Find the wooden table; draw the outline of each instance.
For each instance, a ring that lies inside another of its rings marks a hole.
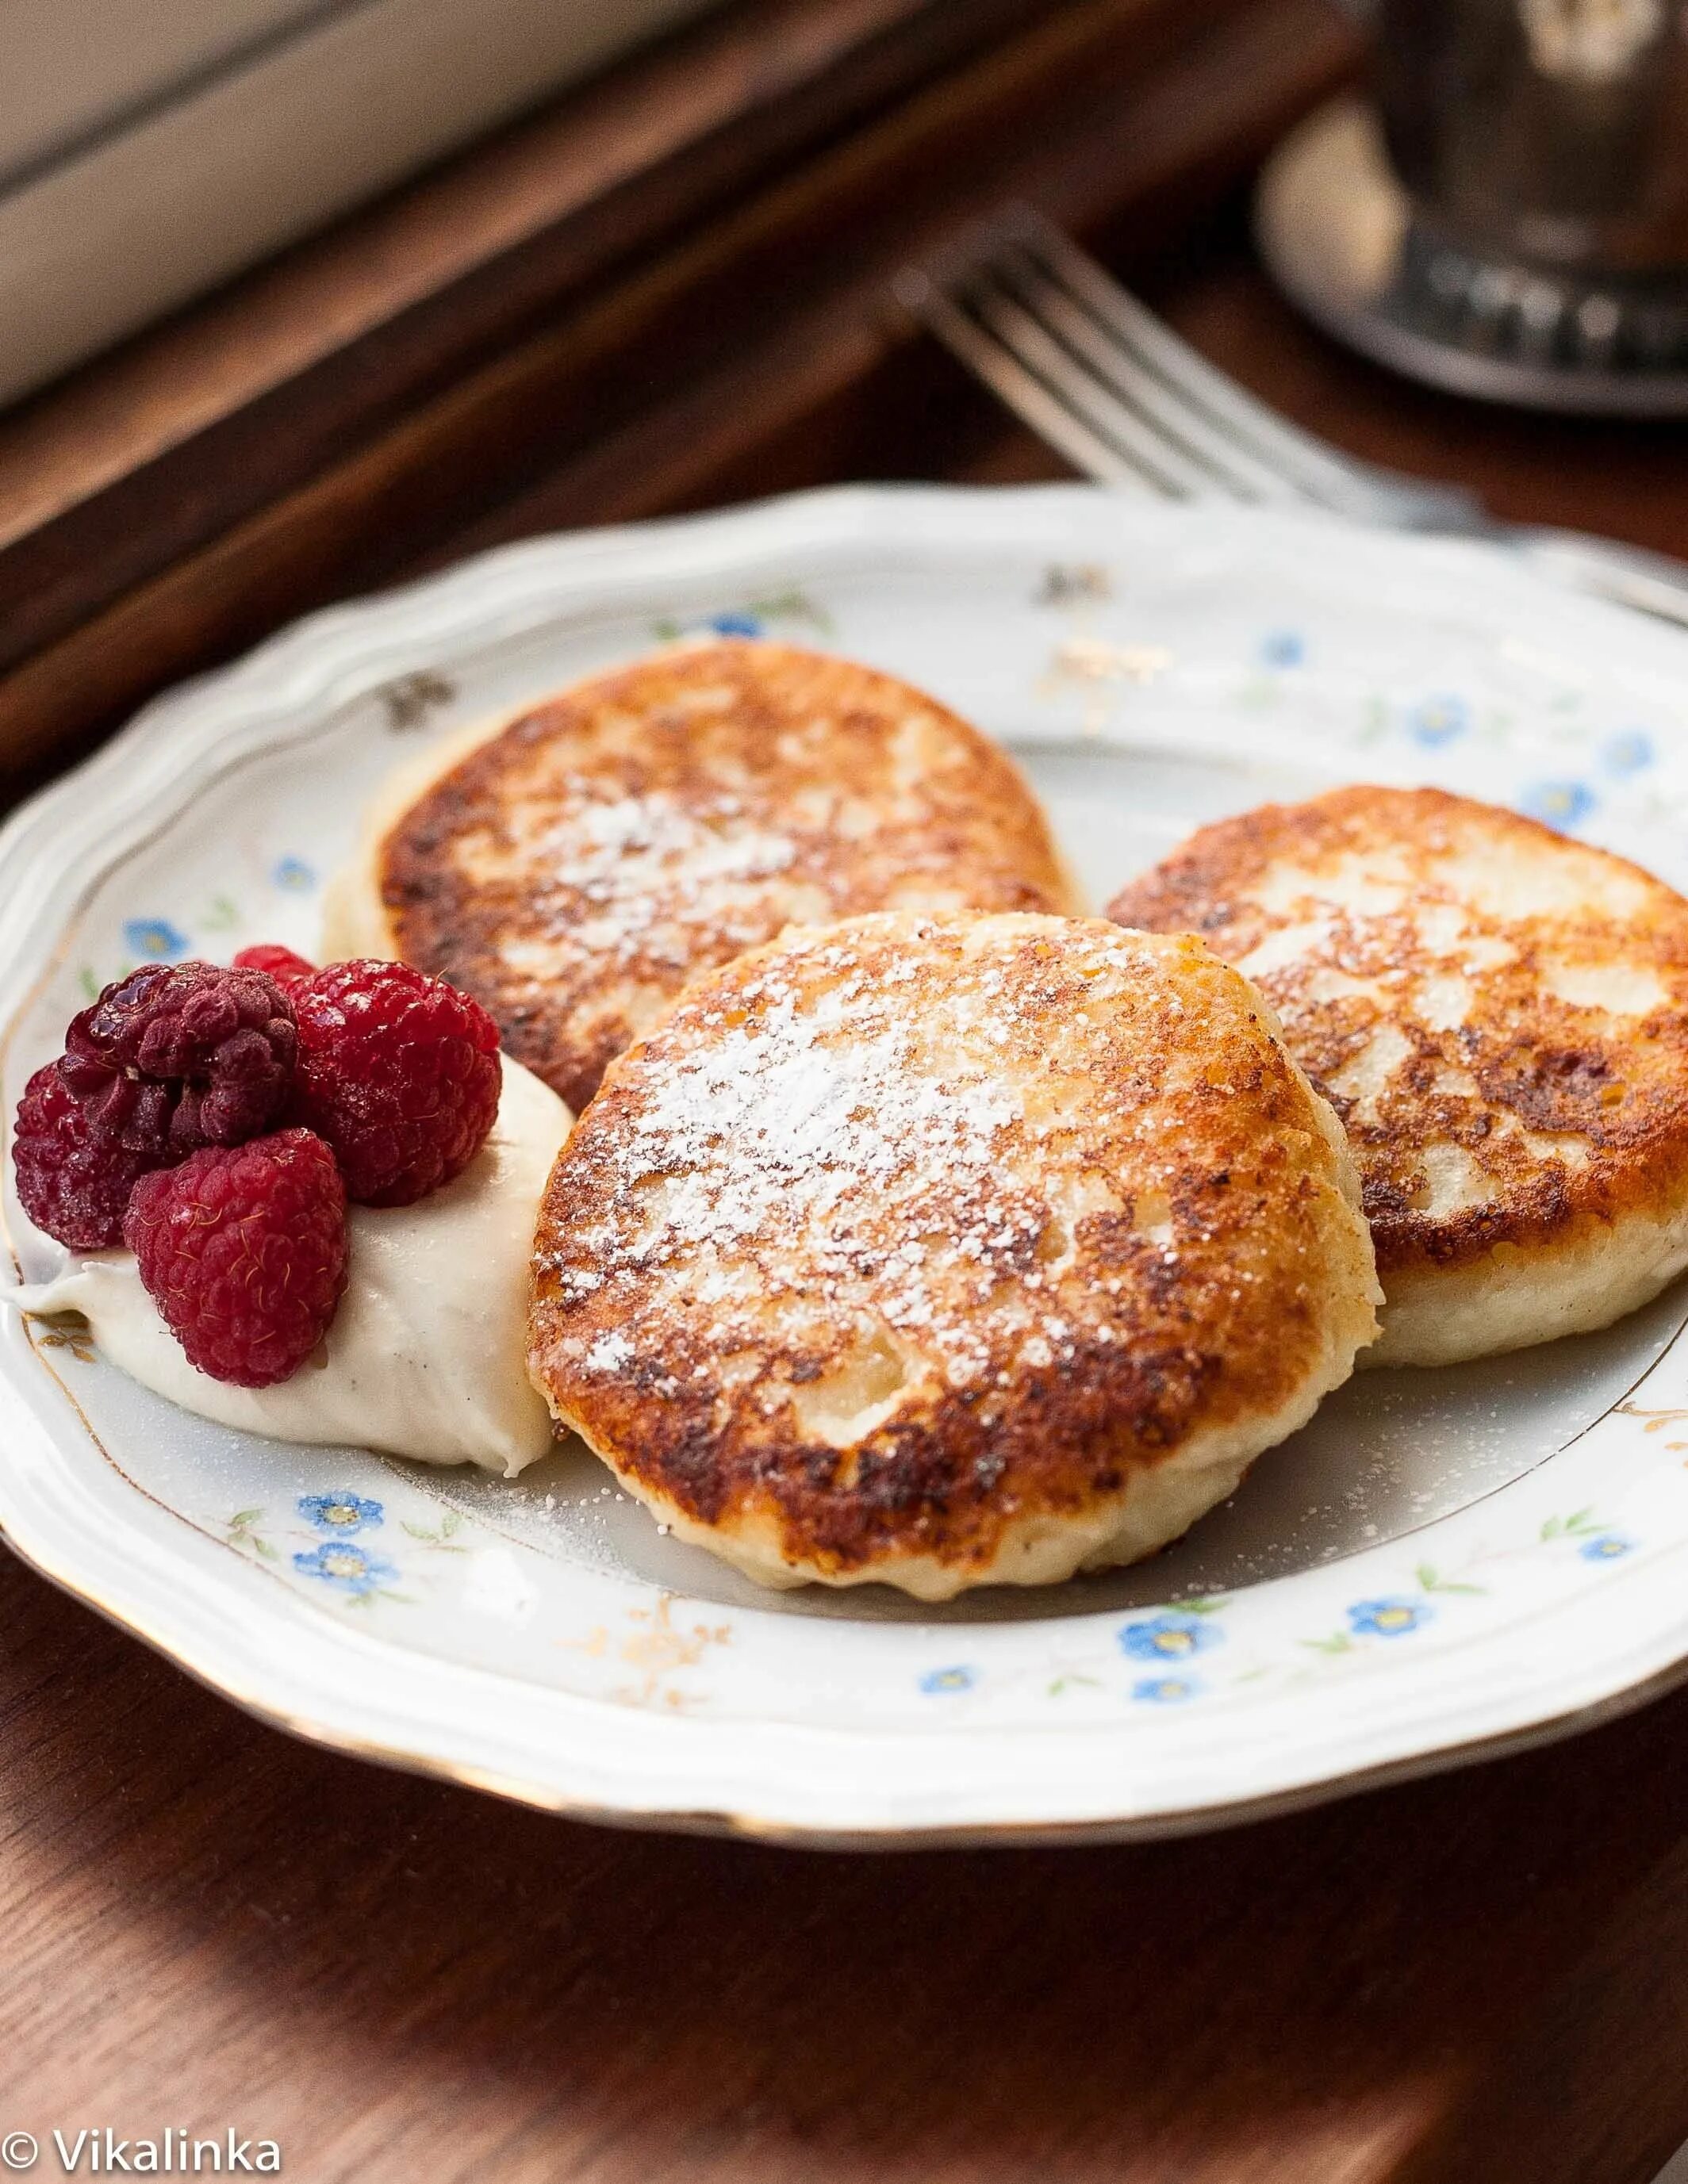
[[[0,1556],[0,2130],[225,2131],[278,2140],[288,2174],[319,2184],[582,2180],[614,2184],[1646,2184],[1688,2132],[1688,1692],[1569,1745],[1234,1832],[1148,1848],[840,1857],[586,1829],[321,1753],[260,1726]],[[1591,526],[1688,554],[1688,438],[1666,431],[1556,424],[1463,407],[1403,387],[1307,332],[1266,290],[1244,246],[1236,172],[1221,164],[1160,250],[1120,223],[1165,181],[1143,166],[1116,202],[1063,202],[1051,169],[1042,200],[1087,226],[1201,346],[1292,414],[1361,454],[1478,485],[1503,514]],[[394,571],[547,522],[839,475],[1024,478],[1059,470],[934,354],[885,331],[844,285],[764,330],[769,354],[811,375],[757,440],[716,407],[677,426],[674,397],[615,429],[651,465],[611,491],[603,450],[562,443],[495,508],[418,517],[390,557]],[[1302,103],[1342,63],[1302,44],[1288,72]],[[855,328],[847,372],[816,330]]]

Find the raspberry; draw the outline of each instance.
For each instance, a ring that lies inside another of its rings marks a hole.
[[[142,1281],[193,1366],[217,1381],[256,1389],[288,1379],[314,1351],[330,1326],[344,1285],[347,1253],[344,1187],[330,1149],[306,1129],[290,1128],[230,1148],[202,1148],[173,1168],[153,1172],[136,1182],[123,1223],[123,1239],[136,1256]]]
[[[104,989],[95,1004],[72,1019],[59,1069],[65,1084],[87,1110],[92,1134],[145,1156],[150,1167],[174,1162],[205,1145],[232,1145],[259,1135],[278,1118],[288,1096],[298,1044],[293,1005],[273,979],[263,972],[193,962],[146,966]]]
[[[313,977],[316,967],[293,950],[278,944],[258,944],[238,951],[232,959],[233,967],[260,971],[268,974],[284,992],[291,993],[293,987]]]
[[[333,1147],[353,1201],[388,1207],[412,1203],[461,1172],[483,1144],[496,1116],[501,1085],[498,1029],[482,1006],[447,983],[400,963],[361,958],[329,966],[293,992],[300,1045],[291,1118],[317,1132]]]
[[[147,1156],[94,1131],[87,1111],[65,1084],[56,1063],[38,1069],[28,1082],[17,1113],[13,1153],[19,1200],[29,1218],[40,1228],[75,1251],[95,1251],[120,1243],[123,1216],[133,1184],[151,1165]]]

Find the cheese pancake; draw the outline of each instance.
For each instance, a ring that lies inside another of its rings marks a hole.
[[[847,660],[769,643],[738,641],[674,649],[591,681],[450,747],[431,770],[408,772],[380,802],[357,863],[336,890],[325,944],[331,953],[398,956],[476,995],[499,1022],[505,1047],[579,1110],[592,1096],[607,1061],[660,1015],[690,975],[769,939],[785,927],[880,909],[1048,911],[1077,907],[1041,811],[1010,760],[956,715],[903,682]]]
[[[529,1370],[560,1424],[578,1431],[671,1529],[769,1584],[888,1582],[931,1600],[986,1582],[1045,1583],[1149,1553],[1232,1491],[1256,1454],[1299,1427],[1375,1333],[1376,1277],[1341,1130],[1288,1056],[1257,994],[1197,940],[1124,934],[1103,921],[1009,915],[923,918],[905,913],[796,933],[696,982],[650,1036],[615,1061],[553,1171],[538,1225]]]
[[[1126,927],[1198,933],[1260,987],[1279,1012],[1292,1050],[1344,1119],[1360,1170],[1387,1301],[1382,1338],[1365,1363],[1441,1363],[1605,1326],[1655,1295],[1688,1262],[1688,901],[1637,866],[1507,811],[1441,792],[1354,786],[1295,806],[1269,805],[1205,829],[1113,900],[1109,913]]]

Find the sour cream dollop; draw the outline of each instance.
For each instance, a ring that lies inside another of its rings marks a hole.
[[[121,1250],[89,1254],[52,1282],[12,1291],[8,1300],[29,1313],[81,1312],[103,1355],[143,1385],[197,1414],[232,1428],[299,1443],[362,1446],[439,1465],[471,1462],[512,1478],[552,1446],[551,1415],[526,1373],[529,1267],[538,1209],[553,1160],[573,1125],[569,1110],[547,1086],[506,1056],[499,1113],[484,1146],[456,1180],[408,1208],[349,1208],[347,1287],[321,1348],[291,1378],[268,1389],[243,1389],[214,1380],[192,1366],[141,1283],[133,1255]]]

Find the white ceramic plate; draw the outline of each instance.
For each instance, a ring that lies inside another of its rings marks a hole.
[[[590,1816],[840,1842],[1145,1834],[1242,1816],[1568,1726],[1635,1700],[1680,1672],[1688,1651],[1688,1303],[1680,1290],[1610,1333],[1454,1371],[1362,1375],[1174,1551],[1134,1571],[1040,1592],[990,1591],[937,1610],[875,1591],[765,1595],[660,1534],[586,1454],[566,1449],[513,1484],[243,1437],[185,1417],[77,1346],[0,1314],[0,1525],[27,1559],[253,1710],[324,1741]],[[1327,520],[1149,506],[1065,487],[1014,493],[849,489],[707,519],[522,544],[413,589],[321,616],[154,707],[92,763],[20,812],[0,839],[0,1017],[6,1113],[85,995],[141,957],[227,953],[260,937],[314,945],[321,880],[349,844],[360,801],[395,758],[454,726],[694,628],[756,629],[847,652],[924,683],[1018,751],[1097,900],[1203,819],[1353,778],[1441,782],[1542,815],[1688,883],[1688,638],[1551,590],[1492,549],[1362,532]],[[46,1273],[53,1256],[8,1205],[15,1272]]]

